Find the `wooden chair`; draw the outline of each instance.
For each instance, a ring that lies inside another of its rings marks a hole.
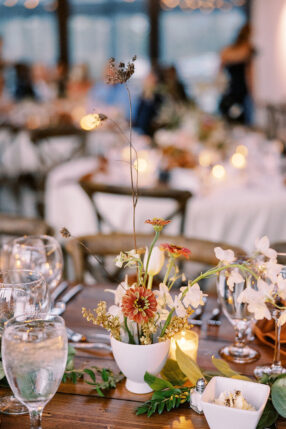
[[[177,216],[180,218],[180,224],[179,233],[184,234],[186,214],[187,202],[192,196],[191,192],[184,190],[180,190],[157,187],[158,188],[138,188],[138,197],[142,197],[162,199],[171,199],[175,201],[177,205],[176,210],[164,217],[170,220]],[[95,211],[98,223],[99,232],[102,232],[102,226],[105,222],[114,232],[114,227],[110,223],[102,214],[95,203],[94,198],[97,193],[101,193],[125,196],[132,196],[132,191],[130,187],[124,186],[109,185],[97,183],[87,180],[81,180],[79,183],[84,191],[85,191],[95,207]]]
[[[41,234],[53,235],[53,229],[46,223],[43,220],[34,218],[27,218],[15,216],[8,214],[0,214],[0,235],[5,236],[12,236],[35,235],[43,235]]]
[[[127,251],[134,248],[133,234],[125,234],[115,233],[113,234],[100,234],[75,238],[69,240],[66,244],[66,251],[71,257],[74,270],[74,280],[81,283],[84,279],[84,273],[89,270],[88,259],[89,255],[96,255],[96,257],[114,256],[120,253],[120,251]],[[172,236],[163,235],[158,239],[158,244],[168,242],[188,248],[192,251],[191,261],[213,266],[217,265],[218,261],[215,256],[214,252],[214,248],[219,246],[225,249],[232,249],[238,255],[245,255],[244,251],[237,247],[228,245],[222,242],[215,242],[204,240],[188,238],[181,236],[176,237]],[[137,248],[143,248],[151,242],[153,236],[146,234],[137,234]],[[115,281],[112,275],[109,278],[104,267],[104,272],[107,276],[108,280]]]

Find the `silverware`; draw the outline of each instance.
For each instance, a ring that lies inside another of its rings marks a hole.
[[[67,281],[62,281],[51,294],[51,300],[53,304],[59,296],[68,288],[69,284]]]
[[[190,319],[190,323],[197,326],[201,326],[202,324],[202,320],[201,320],[204,310],[204,306],[202,306],[197,309],[194,314],[194,317]]]
[[[69,328],[66,328],[68,339],[70,341],[75,342],[88,343],[89,341],[86,336]],[[93,334],[91,338],[93,339],[89,342],[95,342],[96,340],[100,340],[105,342],[110,343],[110,336],[107,334],[103,334],[97,333],[99,334]]]
[[[83,288],[84,287],[80,284],[75,286],[65,293],[61,299],[55,303],[55,305],[53,309],[52,307],[51,313],[54,315],[61,315],[66,309],[66,304],[72,300]]]
[[[73,343],[74,342],[70,343],[74,348],[78,348],[83,350],[98,349],[105,350],[111,352],[112,350],[111,346],[105,343],[101,343],[97,342],[89,343],[88,342],[84,343],[85,342]]]
[[[219,326],[221,325],[221,321],[219,320],[221,315],[221,307],[217,307],[212,310],[211,316],[208,320],[208,322],[207,322],[209,326]]]

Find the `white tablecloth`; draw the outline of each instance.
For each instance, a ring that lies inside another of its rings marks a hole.
[[[214,240],[221,240],[233,245],[238,245],[248,251],[252,250],[255,239],[267,234],[271,242],[278,241],[286,241],[286,189],[276,184],[271,185],[271,176],[268,185],[248,187],[238,185],[230,188],[224,187],[206,195],[195,196],[190,200],[187,210],[185,236]],[[64,226],[68,228],[73,235],[91,234],[97,232],[97,225],[93,205],[77,183],[78,178],[96,168],[97,162],[94,158],[83,158],[62,165],[53,170],[48,177],[46,191],[46,221],[58,231]],[[103,213],[110,221],[115,229],[126,232],[132,232],[132,206],[130,197],[122,197],[102,194],[97,196],[97,203]],[[138,202],[136,220],[137,230],[141,232],[150,231],[150,226],[143,223],[145,219],[155,217],[167,217],[176,205],[173,201],[140,198]],[[178,223],[173,221],[166,232],[176,234],[178,230]]]

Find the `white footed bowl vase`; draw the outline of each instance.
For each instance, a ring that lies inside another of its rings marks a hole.
[[[151,392],[152,390],[148,384],[144,380],[144,376],[146,371],[154,375],[158,375],[163,368],[166,362],[168,356],[170,344],[170,340],[149,345],[134,345],[125,343],[117,340],[111,337],[111,344],[114,358],[120,370],[126,377],[126,389],[133,393],[142,394]]]

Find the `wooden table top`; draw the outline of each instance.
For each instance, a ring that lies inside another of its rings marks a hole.
[[[144,415],[136,416],[135,411],[138,406],[150,398],[151,394],[137,395],[128,392],[125,388],[125,380],[113,390],[106,392],[105,397],[101,398],[90,386],[82,382],[75,384],[69,383],[61,384],[57,394],[47,405],[44,411],[42,429],[121,429],[125,428],[140,429],[207,429],[208,425],[203,415],[199,415],[188,408],[182,408],[148,418]],[[221,327],[208,327],[206,322],[215,303],[213,299],[209,298],[203,318],[204,322],[202,328],[195,328],[200,334],[198,362],[201,367],[208,370],[213,369],[211,362],[211,355],[218,355],[218,350],[223,346],[232,342],[234,337],[234,332],[228,321],[223,317]],[[83,319],[81,315],[81,307],[94,308],[97,302],[102,299],[111,302],[113,296],[103,291],[108,286],[96,285],[86,287],[68,306],[64,316],[67,326],[90,337],[100,330]],[[88,365],[94,365],[118,370],[111,353],[93,350],[83,351],[78,349],[75,361],[75,368],[82,368]],[[261,345],[256,340],[252,343],[261,353],[261,359],[253,364],[244,365],[232,364],[233,368],[246,375],[252,375],[254,366],[271,362],[272,356],[272,349]],[[26,429],[30,428],[28,416],[11,416],[1,415],[2,421],[1,428],[14,429]],[[279,421],[276,429],[286,429],[286,421]],[[1,389],[0,394],[5,394],[9,390]]]

